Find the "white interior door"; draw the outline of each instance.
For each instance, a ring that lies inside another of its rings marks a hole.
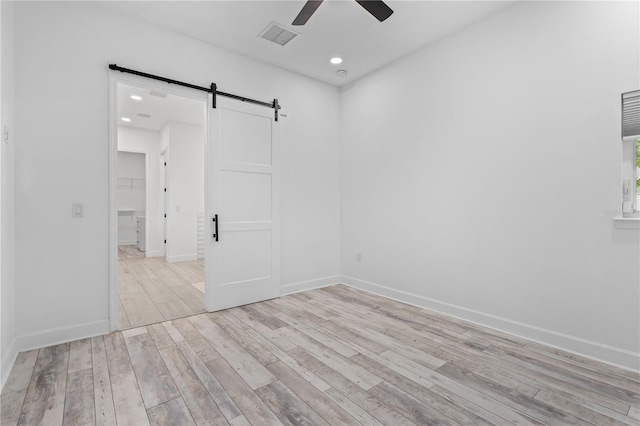
[[[273,109],[218,96],[216,109],[209,108],[209,135],[207,149],[207,188],[206,207],[210,231],[207,236],[205,247],[205,307],[209,312],[278,297],[280,293],[280,253],[278,147],[277,130]],[[213,235],[216,231],[215,215],[217,215],[217,241]]]

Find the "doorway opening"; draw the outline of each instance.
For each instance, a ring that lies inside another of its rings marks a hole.
[[[111,171],[116,177],[115,201],[112,193],[112,208],[115,203],[117,223],[111,225],[117,229],[116,242],[110,253],[116,258],[117,271],[112,270],[111,313],[111,330],[121,330],[179,318],[205,312],[204,304],[205,164],[206,117],[207,97],[200,94],[134,79],[113,78],[111,82],[112,146],[112,162]]]
[[[139,258],[144,257],[147,243],[146,238],[147,233],[145,216],[147,211],[146,182],[149,180],[147,176],[149,153],[145,151],[118,149],[117,164],[118,169],[117,178],[118,238],[118,259]]]

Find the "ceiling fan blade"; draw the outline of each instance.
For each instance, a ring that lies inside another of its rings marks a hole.
[[[294,20],[292,25],[297,26],[304,25],[310,18],[321,4],[322,4],[323,0],[308,0],[305,4],[302,9]]]
[[[393,10],[388,6],[381,0],[356,0],[359,4],[377,19],[382,22],[386,19],[393,14]]]

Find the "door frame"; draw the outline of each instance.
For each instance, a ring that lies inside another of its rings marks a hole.
[[[208,158],[209,140],[209,134],[210,94],[180,86],[172,86],[167,83],[160,82],[142,77],[109,71],[109,115],[108,123],[109,131],[108,136],[109,140],[108,145],[108,231],[109,237],[108,260],[108,279],[109,283],[108,298],[109,326],[110,331],[118,331],[118,305],[117,280],[118,270],[117,263],[118,259],[117,194],[117,162],[118,140],[118,93],[117,89],[119,83],[131,85],[150,90],[155,89],[178,96],[187,97],[201,101],[205,104],[204,121],[204,159]],[[205,210],[209,204],[209,190],[206,180],[209,166],[205,160],[204,169],[205,181],[204,185],[205,195]],[[206,283],[205,285],[205,295],[203,295],[203,307],[206,294]]]
[[[163,215],[162,222],[162,231],[161,240],[170,241],[172,240],[168,237],[168,212],[170,203],[169,192],[162,190],[161,195],[162,199],[160,203]],[[161,174],[162,179],[159,183],[162,188],[169,188],[169,182],[168,167],[164,163],[168,162],[169,152],[169,145],[165,149],[160,152],[159,158],[160,162],[159,166],[162,171]],[[166,263],[166,261],[169,243],[164,243],[162,246],[162,257]]]

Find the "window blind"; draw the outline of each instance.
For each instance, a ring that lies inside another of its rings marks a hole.
[[[623,138],[640,136],[640,90],[629,92],[622,94],[622,136]]]

